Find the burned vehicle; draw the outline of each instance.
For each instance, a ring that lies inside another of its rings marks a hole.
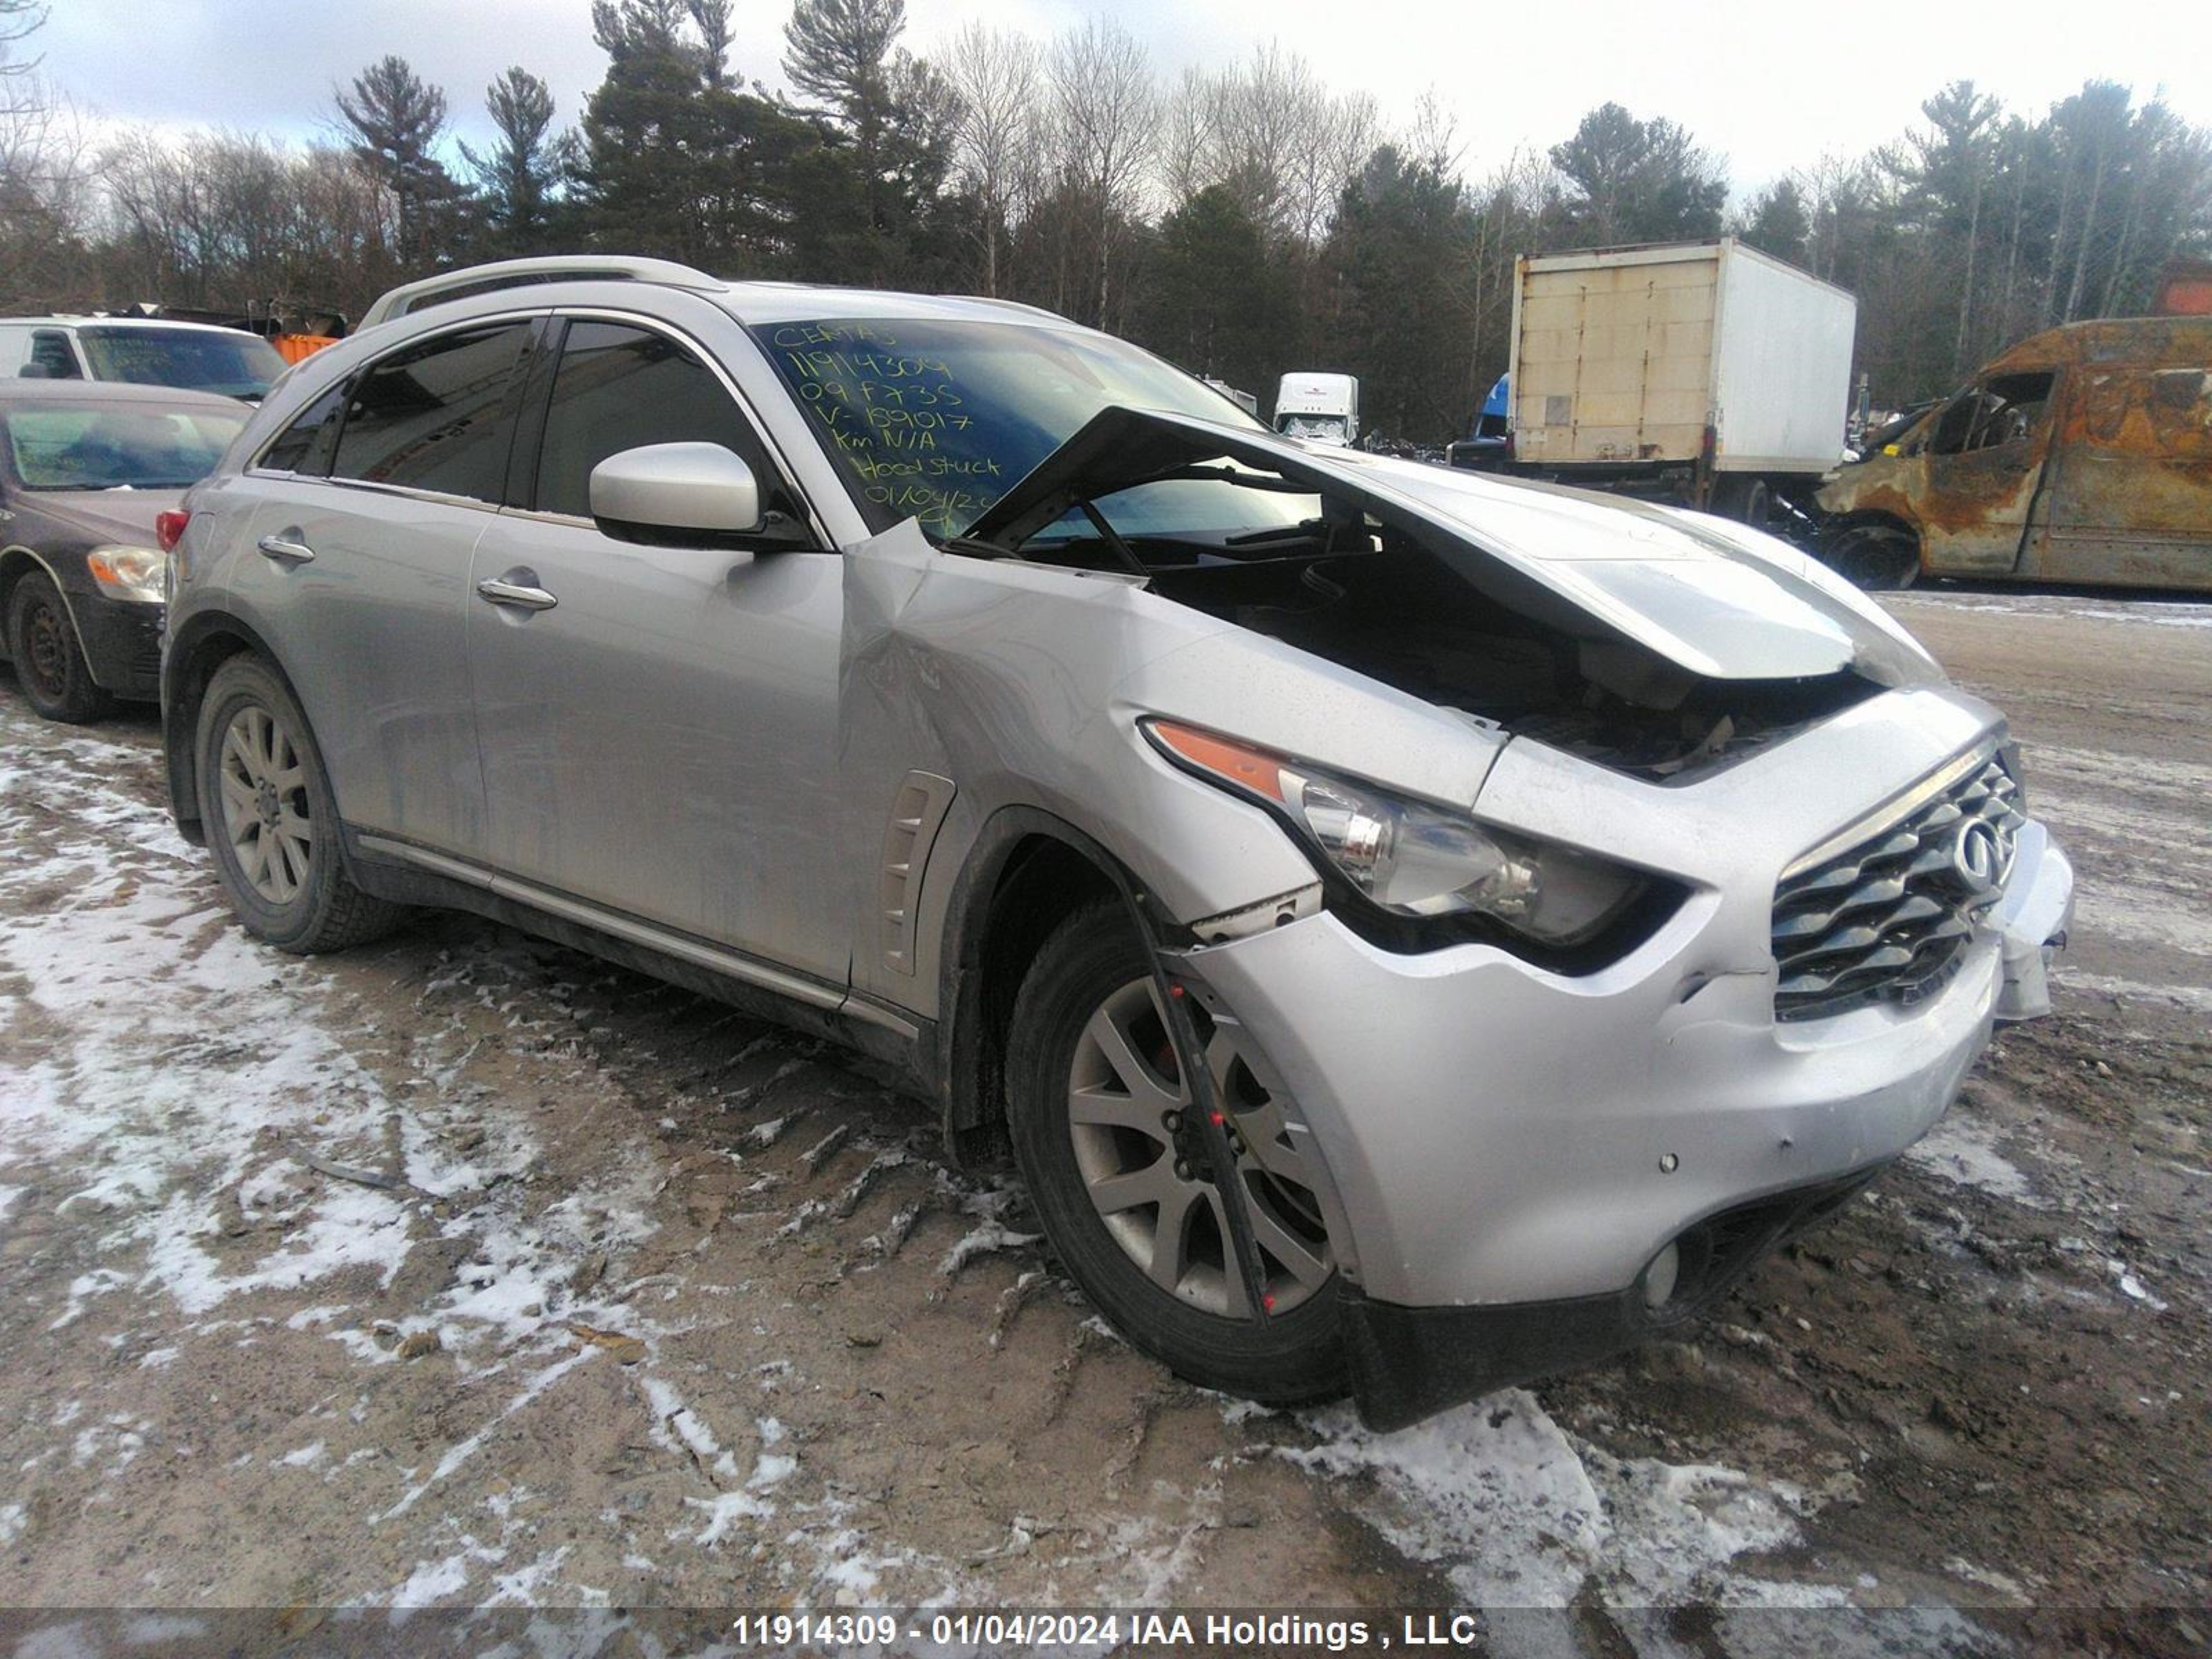
[[[1958,392],[1838,473],[1816,496],[1825,520],[1820,549],[1830,563],[1864,587],[1893,587],[1924,576],[2212,590],[2212,316],[2076,322],[2039,334],[2007,350]]]
[[[843,1041],[902,1070],[963,1158],[1012,1155],[1066,1270],[1129,1339],[1195,1382],[1273,1402],[1352,1393],[1370,1422],[1389,1425],[1678,1325],[1782,1237],[1834,1209],[1938,1120],[1998,1020],[2046,1011],[2045,958],[2069,926],[2071,872],[2027,805],[2005,722],[1832,571],[1740,524],[1288,441],[1134,346],[1002,302],[730,283],[669,264],[524,263],[441,277],[383,301],[362,331],[295,369],[187,506],[163,674],[171,799],[252,933],[297,953],[368,939],[421,904],[498,916]]]

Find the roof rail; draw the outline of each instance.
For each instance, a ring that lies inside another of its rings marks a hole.
[[[632,256],[560,255],[513,259],[461,268],[395,288],[379,297],[362,316],[357,331],[446,300],[516,286],[563,280],[634,280],[692,289],[720,289],[725,284],[703,272],[672,261]]]

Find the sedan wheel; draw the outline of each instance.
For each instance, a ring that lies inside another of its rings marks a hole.
[[[268,709],[249,703],[236,710],[223,736],[218,777],[225,832],[236,858],[240,872],[271,905],[288,905],[310,880],[313,840],[305,771],[294,738]]]
[[[34,710],[47,720],[75,724],[93,720],[110,711],[113,700],[94,682],[64,600],[52,580],[41,572],[22,575],[9,595],[5,621],[9,653],[15,665],[20,687]]]
[[[1241,1319],[1253,1311],[1230,1244],[1225,1209],[1150,975],[1129,981],[1107,997],[1087,1023],[1071,1063],[1066,1108],[1076,1157],[1091,1203],[1121,1249],[1156,1286],[1211,1314]],[[1293,1145],[1279,1104],[1259,1084],[1230,1030],[1202,1022],[1206,1063],[1229,1117],[1229,1137],[1264,1269],[1269,1311],[1287,1314],[1328,1283],[1335,1268],[1304,1157]]]

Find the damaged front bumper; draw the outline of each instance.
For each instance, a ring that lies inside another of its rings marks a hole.
[[[1809,1185],[1723,1212],[1686,1231],[1675,1259],[1688,1254],[1695,1279],[1656,1305],[1641,1284],[1609,1294],[1489,1306],[1408,1306],[1374,1300],[1353,1286],[1341,1298],[1344,1337],[1353,1395],[1366,1425],[1386,1431],[1407,1425],[1449,1406],[1606,1358],[1680,1328],[1713,1304],[1766,1253],[1835,1214],[1881,1171],[1879,1164],[1833,1181]]]
[[[2040,1017],[2051,1012],[2046,969],[2052,954],[2063,946],[2070,927],[2074,903],[2074,880],[2070,864],[2041,823],[2032,820],[2021,830],[2012,879],[1992,921],[2001,941],[2002,982],[1995,1018],[2008,1023]]]
[[[1332,1188],[1322,1195],[1346,1282],[1346,1331],[1356,1398],[1369,1423],[1387,1429],[1483,1393],[1615,1352],[1698,1312],[1778,1242],[1827,1214],[1934,1126],[1986,1044],[1993,1022],[2047,1011],[2044,951],[2063,937],[2073,901],[2070,866],[2039,824],[2022,833],[2005,897],[1946,984],[1916,1004],[1865,1006],[1826,1019],[1777,1021],[1773,974],[1689,975],[1717,909],[1698,898],[1622,961],[1586,976],[1553,975],[1486,945],[1402,956],[1377,948],[1327,913],[1192,952],[1188,963],[1245,1027],[1297,1109]]]

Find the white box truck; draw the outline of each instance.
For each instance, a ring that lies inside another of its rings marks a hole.
[[[1513,474],[1674,501],[1764,525],[1776,500],[1805,501],[1844,453],[1856,310],[1855,296],[1731,239],[1612,248],[1518,259],[1510,366]]]
[[[1358,380],[1352,375],[1336,373],[1301,372],[1285,374],[1279,380],[1273,413],[1273,428],[1277,432],[1312,441],[1345,447],[1357,444],[1359,435]]]

